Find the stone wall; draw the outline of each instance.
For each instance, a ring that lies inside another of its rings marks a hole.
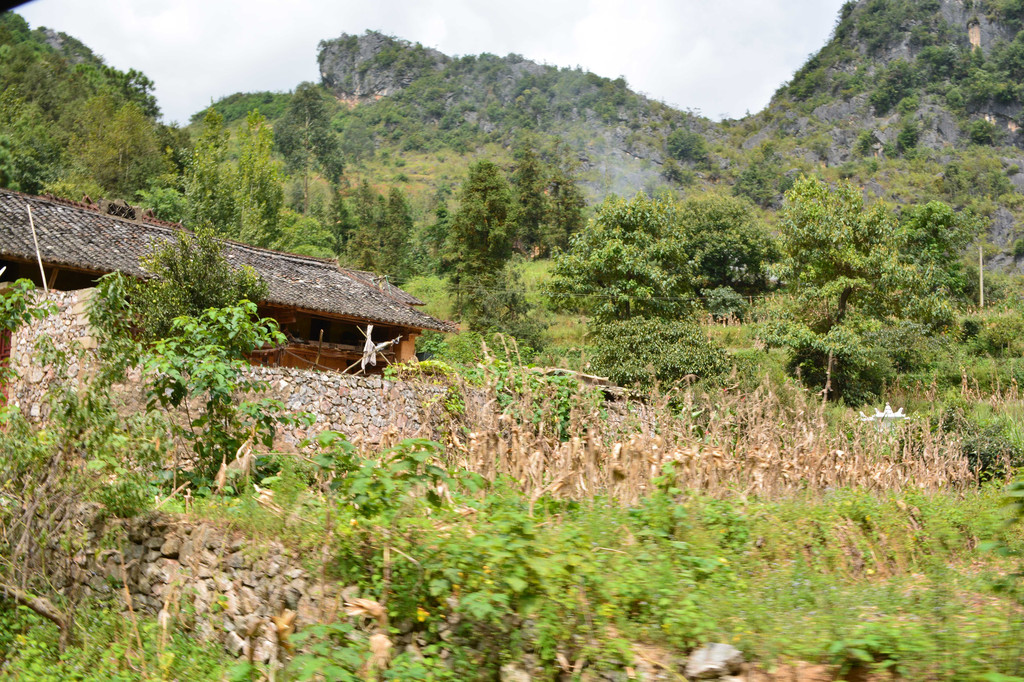
[[[299,369],[259,367],[251,368],[252,375],[270,385],[268,395],[281,399],[289,412],[306,412],[313,415],[316,421],[310,429],[311,434],[330,429],[344,433],[353,439],[374,444],[380,443],[386,434],[402,437],[422,436],[438,437],[439,410],[446,391],[443,386],[403,381],[388,381],[377,375],[366,377]],[[301,429],[285,429],[281,435],[284,443],[294,443],[309,434]]]
[[[51,341],[55,349],[67,353],[69,361],[65,374],[66,378],[76,381],[86,378],[89,370],[90,356],[97,344],[90,331],[86,309],[93,289],[76,291],[51,291],[46,298],[57,307],[55,314],[40,320],[33,320],[12,334],[10,364],[18,376],[8,386],[8,400],[32,418],[45,418],[47,407],[43,398],[50,384],[56,379],[56,368],[41,361],[39,345],[42,340]],[[85,362],[79,362],[79,356],[85,351]]]
[[[81,514],[92,517],[83,547],[67,562],[54,561],[51,566],[67,565],[52,577],[57,587],[83,598],[103,600],[124,609],[126,588],[136,612],[171,619],[203,640],[221,643],[229,653],[265,663],[283,658],[278,623],[287,622],[295,629],[335,617],[345,600],[358,596],[352,589],[343,590],[335,583],[321,583],[291,550],[276,542],[253,543],[240,534],[225,530],[207,522],[190,522],[181,517],[153,514],[125,521],[105,521],[97,508],[84,508]]]
[[[445,392],[443,387],[424,383],[388,381],[379,376],[357,376],[303,369],[253,366],[249,371],[270,386],[265,396],[280,399],[291,412],[309,412],[316,420],[311,433],[330,429],[342,432],[354,440],[372,444],[380,443],[389,434],[399,437],[423,436],[437,437],[438,406]],[[50,292],[48,299],[58,307],[55,314],[24,326],[13,334],[11,362],[18,375],[8,388],[9,400],[33,419],[46,420],[45,391],[58,377],[58,368],[41,360],[38,344],[44,337],[59,351],[65,352],[69,360],[66,379],[76,382],[86,379],[95,360],[96,340],[88,323],[87,308],[92,289],[69,292]],[[137,371],[126,385],[117,387],[128,409],[143,409],[145,401]],[[281,434],[282,445],[293,444],[310,434],[301,428],[284,430]]]

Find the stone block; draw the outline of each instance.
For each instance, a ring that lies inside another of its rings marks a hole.
[[[180,538],[174,535],[172,535],[167,537],[160,547],[161,554],[165,557],[175,559],[179,558],[179,553],[182,543]]]

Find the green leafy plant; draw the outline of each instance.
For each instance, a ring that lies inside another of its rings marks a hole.
[[[272,446],[276,426],[296,419],[285,414],[282,401],[269,398],[252,400],[239,397],[265,392],[266,385],[248,375],[245,355],[255,349],[283,343],[285,339],[272,319],[256,319],[256,305],[247,300],[235,306],[208,309],[198,317],[178,317],[172,323],[169,337],[156,342],[142,369],[146,378],[149,410],[158,405],[167,408],[184,408],[188,414],[187,425],[174,427],[176,434],[190,445],[197,458],[197,473],[211,478],[219,467],[234,460],[245,443]],[[202,405],[202,411],[194,418],[189,411],[193,402]]]

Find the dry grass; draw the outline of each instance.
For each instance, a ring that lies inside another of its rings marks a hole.
[[[784,496],[799,492],[821,492],[840,487],[859,487],[873,490],[960,489],[975,482],[955,435],[933,432],[925,420],[913,420],[885,432],[858,421],[854,413],[829,413],[818,401],[793,388],[781,395],[765,384],[750,393],[736,393],[727,389],[708,392],[693,390],[647,403],[611,404],[605,408],[587,408],[582,394],[569,415],[571,439],[560,441],[553,426],[552,398],[527,392],[503,410],[495,410],[494,387],[486,387],[482,399],[468,402],[462,424],[471,430],[467,439],[450,438],[448,453],[450,464],[474,471],[489,479],[507,475],[534,498],[546,493],[577,499],[607,494],[629,504],[653,490],[654,480],[672,463],[678,487],[718,495]],[[540,420],[513,419],[512,414],[539,414]]]

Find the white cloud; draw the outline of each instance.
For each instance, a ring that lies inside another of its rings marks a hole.
[[[634,89],[679,107],[697,109],[708,115],[738,117],[763,108],[776,88],[826,42],[843,0],[525,0],[497,3],[460,0],[300,0],[286,3],[272,0],[99,0],[87,3],[76,0],[36,0],[16,10],[33,26],[46,26],[76,36],[118,69],[140,69],[156,82],[156,95],[167,119],[182,122],[212,100],[237,91],[289,90],[303,80],[319,80],[316,62],[318,41],[373,29],[425,44],[449,54],[518,53],[529,59],[559,66],[581,67],[607,77],[625,76]]]

